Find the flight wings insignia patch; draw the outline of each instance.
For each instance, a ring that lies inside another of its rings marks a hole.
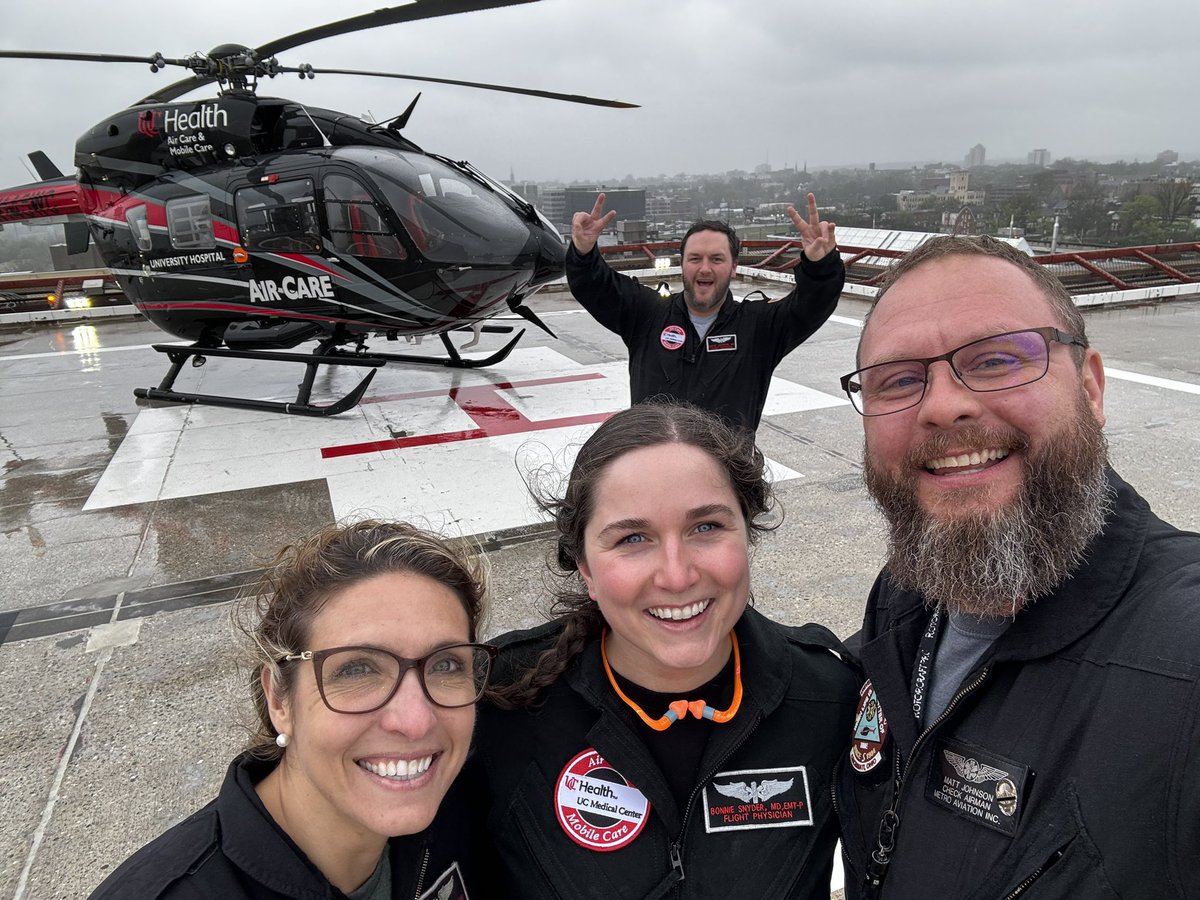
[[[771,779],[760,782],[751,781],[748,785],[743,781],[724,784],[714,781],[712,785],[715,791],[728,797],[750,803],[761,803],[790,788],[794,784],[794,779],[789,779],[785,781]]]
[[[708,833],[746,829],[809,826],[814,823],[806,766],[745,770],[718,773],[704,788],[705,828]]]

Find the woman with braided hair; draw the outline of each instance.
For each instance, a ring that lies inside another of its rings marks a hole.
[[[534,900],[585,896],[613,898],[710,897],[828,898],[837,825],[830,798],[831,773],[853,716],[859,681],[834,635],[820,626],[784,627],[750,609],[750,546],[774,525],[764,519],[774,504],[762,457],[749,434],[733,431],[709,413],[678,404],[642,404],[612,416],[581,446],[563,496],[538,499],[559,530],[552,568],[560,580],[551,623],[501,637],[496,684],[479,713],[475,756],[469,764],[470,792],[491,804],[483,823],[492,852],[480,874],[496,896]]]

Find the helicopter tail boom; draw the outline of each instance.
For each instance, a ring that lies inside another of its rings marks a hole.
[[[79,214],[83,213],[78,185],[74,177],[62,176],[6,189],[0,188],[0,224]]]

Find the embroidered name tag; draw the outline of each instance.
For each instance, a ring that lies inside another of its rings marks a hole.
[[[747,770],[718,773],[703,791],[706,832],[767,828],[810,826],[814,823],[805,766]]]
[[[940,739],[935,747],[925,794],[927,799],[961,817],[1009,836],[1014,835],[1020,815],[1029,771],[1028,767],[970,744],[952,739]]]
[[[420,895],[418,900],[469,900],[461,872],[456,861],[433,884],[428,890]]]
[[[706,337],[706,348],[707,352],[716,352],[735,351],[737,348],[737,338],[736,334],[728,334],[724,335],[710,335]]]

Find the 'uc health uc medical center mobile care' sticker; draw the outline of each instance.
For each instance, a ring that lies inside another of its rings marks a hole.
[[[686,333],[682,327],[675,325],[669,325],[660,333],[660,343],[665,349],[672,350],[677,350],[682,347],[686,340]]]
[[[579,845],[592,850],[604,852],[618,849],[630,843],[644,828],[650,809],[650,804],[646,797],[623,777],[593,748],[588,748],[569,761],[559,776],[556,789],[555,804],[558,821],[566,833]]]

